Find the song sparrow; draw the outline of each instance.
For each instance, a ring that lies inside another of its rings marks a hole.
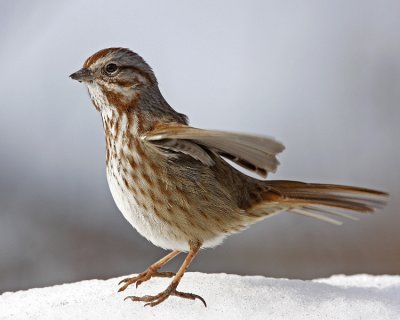
[[[153,277],[174,277],[167,289],[156,295],[139,297],[131,296],[126,298],[136,301],[143,301],[153,307],[171,296],[200,300],[206,305],[205,300],[198,295],[177,291],[177,287],[185,271],[200,249],[213,247],[221,243],[226,236],[240,231],[252,224],[278,212],[289,211],[337,224],[341,222],[328,216],[334,215],[347,218],[355,218],[341,211],[370,212],[383,204],[386,193],[364,188],[338,185],[306,183],[294,181],[268,181],[252,178],[235,169],[225,159],[266,178],[268,172],[275,172],[279,163],[275,156],[285,148],[282,144],[270,138],[251,135],[198,129],[188,126],[187,116],[175,111],[166,101],[160,92],[156,78],[150,66],[137,54],[125,48],[109,48],[97,52],[86,60],[82,68],[70,77],[86,84],[93,104],[101,114],[106,139],[106,169],[108,183],[113,197],[120,211],[136,230],[155,245],[172,251],[136,277],[124,279],[120,292],[135,282],[137,286]],[[189,252],[177,273],[159,272],[160,268],[181,252]]]

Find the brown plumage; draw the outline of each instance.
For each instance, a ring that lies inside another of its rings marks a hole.
[[[93,104],[101,114],[106,140],[106,159],[107,179],[115,202],[125,217],[143,236],[156,245],[172,251],[139,275],[122,281],[120,292],[135,282],[137,286],[155,276],[175,277],[167,289],[155,296],[127,297],[134,301],[143,301],[153,307],[172,295],[189,299],[199,299],[205,304],[204,300],[198,295],[177,291],[177,286],[190,263],[200,249],[219,245],[226,236],[244,229],[253,223],[279,212],[287,211],[308,216],[339,225],[339,218],[357,219],[349,213],[368,213],[383,205],[386,193],[363,188],[337,185],[307,183],[291,181],[271,181],[254,179],[235,169],[225,159],[229,160],[263,178],[267,177],[268,172],[275,172],[279,163],[276,157],[284,148],[282,144],[271,138],[252,135],[199,129],[188,126],[187,117],[171,108],[160,93],[155,75],[147,63],[137,54],[125,48],[110,48],[99,51],[87,59],[82,69],[70,76],[87,85]],[[182,251],[188,251],[187,257],[176,275],[158,270]]]

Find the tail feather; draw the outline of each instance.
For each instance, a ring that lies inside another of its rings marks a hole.
[[[299,191],[303,190],[307,190],[313,192],[323,192],[324,190],[328,190],[328,192],[343,192],[356,193],[370,195],[385,196],[389,195],[385,192],[380,191],[367,188],[351,186],[343,185],[330,184],[310,183],[301,182],[297,181],[281,180],[271,180],[267,183],[272,186],[279,186],[280,189],[290,189]]]
[[[343,212],[337,211],[332,211],[322,208],[317,208],[310,206],[306,206],[303,208],[307,211],[309,211],[321,213],[329,215],[337,216],[343,218],[350,219],[348,220],[358,221],[359,219],[359,218]]]
[[[312,211],[303,210],[299,208],[295,208],[297,209],[292,209],[291,212],[297,213],[302,215],[317,219],[323,221],[333,224],[337,225],[341,225],[344,224],[340,221],[323,215]]]
[[[358,219],[348,213],[371,213],[385,205],[388,194],[380,191],[358,187],[329,184],[323,184],[307,183],[292,181],[274,180],[276,181],[265,181],[265,188],[256,204],[253,205],[252,210],[260,214],[262,212],[266,215],[280,211],[288,211],[312,217],[317,219],[336,224],[342,224],[342,222],[329,216],[358,220]]]

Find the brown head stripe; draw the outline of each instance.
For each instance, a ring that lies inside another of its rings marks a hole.
[[[111,52],[118,51],[122,49],[123,48],[108,48],[99,51],[88,58],[85,62],[83,66],[83,67],[88,68],[98,60],[104,57]]]

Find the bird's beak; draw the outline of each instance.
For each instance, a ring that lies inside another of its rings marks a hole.
[[[83,68],[78,71],[70,75],[70,79],[71,78],[80,82],[89,82],[93,81],[94,78],[92,73],[91,70],[90,70],[86,68]]]

